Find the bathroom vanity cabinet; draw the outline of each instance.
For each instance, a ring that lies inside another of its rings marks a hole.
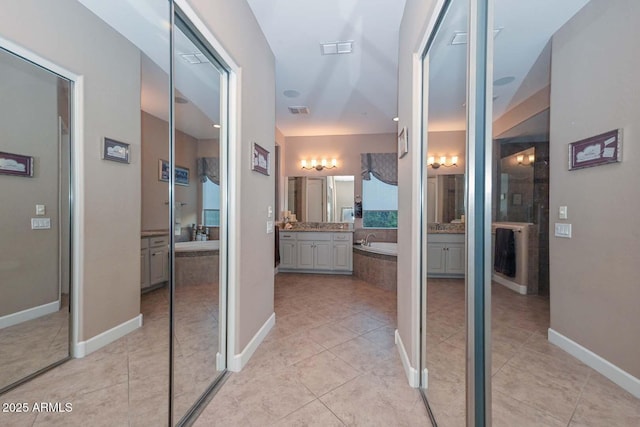
[[[427,275],[430,277],[463,277],[465,273],[465,251],[464,234],[444,233],[428,233],[427,254]]]
[[[279,271],[286,271],[339,274],[349,274],[353,271],[352,252],[352,244],[353,238],[351,232],[298,231],[282,230],[280,234],[280,260]]]
[[[168,281],[169,277],[169,236],[163,236],[141,237],[141,290],[149,289],[157,285]]]

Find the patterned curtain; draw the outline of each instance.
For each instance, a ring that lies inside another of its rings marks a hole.
[[[397,186],[398,180],[397,181],[398,170],[397,153],[361,153],[361,160],[362,176],[363,180],[370,180],[372,175],[379,180],[387,184]]]
[[[219,185],[220,181],[219,162],[219,158],[215,157],[205,157],[197,159],[197,169],[198,179],[204,184],[208,179],[215,184]]]

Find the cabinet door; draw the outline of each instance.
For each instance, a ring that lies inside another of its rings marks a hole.
[[[446,272],[452,274],[465,274],[465,256],[464,243],[447,243],[446,260]]]
[[[445,274],[445,250],[446,245],[441,243],[427,243],[427,274]]]
[[[168,247],[163,247],[163,252],[162,256],[163,264],[163,282],[168,282],[169,280],[169,251]]]
[[[156,285],[154,284],[165,282],[167,274],[165,273],[165,269],[168,265],[168,262],[164,258],[166,251],[162,248],[150,248],[150,261],[149,265],[150,281],[150,285]]]
[[[149,249],[145,248],[141,250],[140,262],[141,268],[140,267],[141,275],[141,287],[142,289],[146,288],[150,286],[149,275]]]
[[[315,254],[314,259],[314,268],[326,270],[331,270],[333,267],[333,255],[332,257],[333,250],[333,246],[332,242],[328,241],[319,241],[314,243]]]
[[[333,269],[338,270],[352,270],[351,262],[352,252],[352,245],[346,242],[334,242],[333,251]]]
[[[297,245],[295,241],[280,241],[280,268],[296,268],[296,257]]]
[[[314,269],[314,245],[312,241],[299,241],[297,245],[298,249],[297,254],[297,267],[301,269]]]

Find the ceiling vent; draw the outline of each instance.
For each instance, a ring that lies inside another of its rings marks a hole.
[[[291,114],[298,115],[300,114],[305,115],[309,114],[309,108],[305,106],[290,106],[288,108]]]
[[[467,44],[468,42],[468,33],[466,32],[455,32],[450,44],[453,45],[460,45]],[[494,40],[502,30],[504,28],[496,28],[498,29],[494,29]]]
[[[320,43],[321,49],[321,55],[349,54],[353,52],[353,41],[338,41],[340,42]]]
[[[192,64],[199,64],[208,63],[210,62],[204,54],[200,53],[192,53],[188,54],[182,54],[180,55],[187,63]]]

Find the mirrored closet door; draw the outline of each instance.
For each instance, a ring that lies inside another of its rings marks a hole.
[[[72,85],[68,80],[5,50],[0,49],[0,91],[2,102],[0,118],[0,194],[2,198],[0,213],[0,392],[69,357],[69,316],[70,210],[70,100]]]

